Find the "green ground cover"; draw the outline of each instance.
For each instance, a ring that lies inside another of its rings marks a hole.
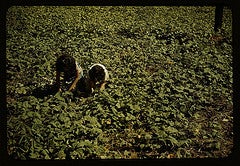
[[[232,115],[232,33],[232,14],[230,9],[224,7],[223,23],[222,30],[216,34],[213,30],[214,20],[214,7],[56,7],[33,6],[29,7],[10,7],[7,13],[6,31],[7,87],[7,119],[8,153],[12,159],[58,159],[115,158],[162,158],[225,157],[229,155],[233,146]],[[54,65],[57,57],[63,50],[68,52],[75,57],[85,71],[94,63],[103,63],[109,71],[111,81],[104,91],[87,98],[75,97],[71,92],[65,92],[48,95],[44,92],[49,92],[48,87],[55,82]]]

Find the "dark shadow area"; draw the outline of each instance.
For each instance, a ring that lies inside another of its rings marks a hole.
[[[36,87],[32,92],[30,92],[32,96],[33,96],[37,98],[43,98],[50,95],[54,95],[58,92],[58,88],[56,84],[50,85],[46,84],[46,85],[40,87]],[[74,97],[87,97],[91,96],[91,93],[87,87],[86,79],[87,78],[83,77],[78,81],[76,89],[73,92],[72,90]],[[65,84],[61,86],[62,91],[67,91],[68,87],[69,89],[69,84]]]
[[[87,81],[86,77],[82,76],[84,77],[81,77],[77,84],[77,86],[73,93],[74,95],[74,97],[84,97],[84,98],[88,97],[92,95],[91,90],[87,82]]]
[[[37,98],[44,98],[46,96],[53,95],[57,93],[58,91],[58,89],[56,85],[46,85],[43,87],[39,87],[35,88],[32,92],[32,95]]]
[[[54,95],[58,92],[58,88],[57,88],[56,84],[51,85],[47,85],[47,84],[41,87],[38,87],[32,90],[31,95],[37,98],[43,98],[50,95]],[[94,94],[91,93],[91,91],[88,86],[87,81],[85,77],[83,77],[78,81],[76,89],[73,92],[74,97],[83,97],[85,98],[90,96]],[[69,85],[62,85],[62,90],[65,91],[68,89]]]

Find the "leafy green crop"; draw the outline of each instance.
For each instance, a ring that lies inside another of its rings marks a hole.
[[[47,7],[43,6],[19,7],[15,6],[9,9],[7,13],[6,55],[7,61],[7,119],[8,153],[12,159],[92,159],[99,158],[103,159],[114,158],[165,158],[224,157],[229,155],[233,146],[232,115],[232,50],[231,9],[224,8],[223,26],[220,33],[213,32],[214,18],[214,7],[99,7],[95,6],[89,7]],[[110,82],[104,91],[95,93],[86,99],[68,92],[56,92],[53,86],[55,79],[55,64],[56,58],[62,51],[66,51],[76,58],[86,73],[90,65],[94,63],[103,63],[109,71]]]

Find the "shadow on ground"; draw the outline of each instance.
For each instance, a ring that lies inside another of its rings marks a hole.
[[[47,96],[56,94],[58,91],[58,89],[56,85],[46,85],[43,87],[39,87],[35,88],[32,92],[32,95],[37,98],[43,98]]]

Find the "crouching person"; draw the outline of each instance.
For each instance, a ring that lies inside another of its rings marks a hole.
[[[105,89],[105,86],[109,79],[109,75],[107,70],[104,65],[100,64],[95,64],[91,66],[88,72],[88,73],[87,77],[89,86],[91,93],[95,90],[99,90],[101,91]]]
[[[83,71],[79,64],[77,62],[72,56],[68,55],[63,55],[59,57],[58,56],[56,63],[56,84],[59,91],[63,90],[61,89],[71,91],[75,89],[78,82],[83,75]],[[63,82],[60,80],[62,73],[63,75]]]

